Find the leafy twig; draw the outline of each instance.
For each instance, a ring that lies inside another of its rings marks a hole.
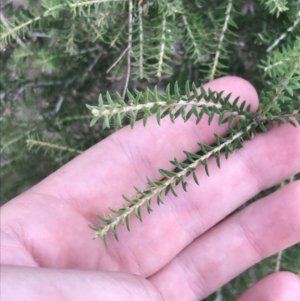
[[[221,33],[219,39],[219,41],[213,64],[210,75],[210,80],[211,82],[214,78],[217,67],[219,61],[219,57],[221,52],[223,40],[225,36],[225,34],[227,30],[230,18],[230,14],[232,9],[232,0],[228,0],[227,8],[225,14],[225,19]]]

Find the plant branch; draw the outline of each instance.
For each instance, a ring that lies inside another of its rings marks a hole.
[[[286,77],[286,78],[281,85],[280,85],[271,101],[263,115],[263,116],[272,108],[273,104],[277,102],[281,94],[286,88],[294,75],[297,72],[295,71],[299,71],[300,57],[300,53],[292,69]]]
[[[163,20],[162,25],[162,32],[161,43],[159,57],[158,66],[158,70],[156,76],[160,78],[161,76],[162,71],[163,59],[165,51],[165,40],[166,22],[166,17],[164,12],[162,15]]]
[[[98,216],[100,227],[95,234],[94,238],[102,238],[107,247],[106,235],[108,231],[112,230],[117,240],[118,240],[117,229],[117,225],[121,222],[126,226],[129,231],[129,217],[133,212],[142,221],[141,212],[141,207],[143,204],[147,204],[148,212],[152,212],[151,205],[151,201],[154,196],[158,194],[158,204],[163,203],[161,196],[163,191],[170,189],[175,196],[176,194],[172,186],[178,180],[184,185],[184,178],[189,174],[193,173],[195,181],[197,181],[195,173],[196,167],[200,165],[205,165],[206,171],[208,174],[207,165],[207,160],[212,156],[219,153],[223,149],[234,142],[235,140],[240,139],[255,126],[257,125],[257,122],[253,122],[247,126],[244,131],[240,131],[229,138],[224,142],[214,148],[210,151],[196,159],[191,163],[187,165],[179,172],[159,182],[154,182],[148,179],[149,183],[155,185],[143,191],[136,189],[142,197],[138,197],[131,201],[128,197],[123,197],[132,205],[128,206],[124,205],[119,209],[111,209],[112,212],[119,214],[118,216],[114,216],[102,217]],[[102,225],[101,221],[106,223],[106,225]],[[173,172],[169,172],[167,173],[174,174]]]
[[[57,5],[47,9],[44,13],[17,26],[13,28],[11,28],[0,36],[0,41],[6,39],[10,36],[12,36],[21,30],[34,23],[44,18],[49,16],[54,12],[60,9],[65,7],[74,8],[79,8],[85,6],[89,6],[95,4],[113,2],[123,2],[128,0],[90,0],[88,1],[84,1],[80,2],[72,3],[71,2]]]
[[[35,145],[41,146],[43,147],[57,149],[66,151],[71,152],[78,153],[79,155],[83,151],[72,148],[66,147],[59,145],[51,143],[40,141],[32,139],[27,139],[27,143],[30,148]]]
[[[232,9],[232,0],[228,0],[228,3],[227,8],[225,14],[225,19],[221,33],[217,49],[214,60],[213,65],[211,71],[210,78],[209,78],[211,82],[214,79],[215,75],[215,74],[219,60],[219,57],[221,52],[223,40],[225,36],[225,34],[227,30],[230,18],[230,14]]]
[[[128,24],[128,44],[127,49],[128,47],[127,58],[127,71],[124,88],[123,93],[123,98],[125,97],[128,86],[131,70],[131,60],[132,42],[132,32],[134,19],[133,18],[133,4],[132,0],[127,0],[129,1]]]
[[[192,32],[190,27],[187,21],[187,19],[185,15],[182,15],[182,18],[185,26],[187,30],[189,36],[191,40],[194,47],[195,51],[197,55],[197,62],[201,62],[202,60],[200,52],[193,33]]]
[[[294,21],[293,25],[289,27],[286,31],[277,38],[272,45],[267,48],[266,52],[270,53],[284,38],[288,35],[288,33],[293,31],[296,26],[297,26],[300,20],[300,11],[298,11],[296,15],[295,21]]]
[[[144,77],[143,58],[143,19],[142,17],[143,9],[141,4],[139,4],[139,12],[138,10],[139,16],[138,14],[139,20],[139,73],[140,79],[143,79]]]

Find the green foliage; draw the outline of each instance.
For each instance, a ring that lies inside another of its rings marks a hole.
[[[283,12],[288,10],[289,9],[287,3],[288,5],[287,0],[267,0],[269,1],[260,0],[262,4],[264,4],[268,10],[271,14],[276,14],[277,17]]]
[[[180,94],[177,81],[174,87],[174,92],[171,96],[170,85],[168,85],[165,93],[159,94],[156,86],[152,92],[149,88],[144,94],[136,90],[136,97],[127,90],[127,96],[130,104],[129,106],[118,93],[115,101],[113,101],[109,93],[106,94],[108,105],[104,104],[101,93],[98,100],[99,106],[87,106],[95,117],[91,121],[90,126],[94,125],[100,117],[103,117],[102,129],[110,128],[111,118],[114,118],[114,125],[120,128],[125,117],[130,116],[130,126],[133,127],[138,113],[143,112],[143,121],[144,127],[147,123],[148,117],[155,113],[159,125],[162,117],[169,115],[172,122],[180,116],[186,121],[192,116],[196,116],[196,123],[198,124],[204,115],[208,115],[210,124],[215,114],[219,114],[219,125],[228,122],[230,126],[235,116],[240,116],[242,120],[246,119],[249,114],[250,106],[244,112],[245,101],[242,103],[241,108],[237,105],[238,97],[232,104],[229,102],[230,94],[223,98],[222,97],[223,92],[218,93],[211,91],[206,92],[202,85],[200,88],[201,93],[198,93],[196,86],[192,85],[192,92],[187,81],[184,92],[186,94]],[[233,112],[232,117],[224,118],[226,112]],[[186,110],[188,105],[189,111]]]
[[[280,125],[284,123],[289,123],[294,126],[300,125],[299,107],[295,112],[295,107],[289,103],[289,107],[284,105],[290,98],[290,86],[297,90],[300,86],[295,84],[295,80],[299,80],[299,72],[300,52],[298,52],[293,63],[286,74],[287,78],[277,87],[275,91],[269,93],[272,97],[272,102],[269,101],[269,97],[264,97],[259,113],[250,111],[250,106],[245,107],[245,101],[237,105],[239,98],[235,99],[232,103],[229,102],[230,94],[222,98],[223,92],[205,91],[204,87],[200,87],[200,93],[193,84],[192,92],[187,82],[185,86],[184,93],[180,94],[177,82],[172,94],[168,85],[164,94],[157,93],[157,87],[152,91],[148,89],[143,93],[136,91],[135,97],[127,90],[127,94],[130,104],[129,106],[118,93],[114,102],[108,92],[106,96],[108,104],[104,104],[102,95],[100,93],[98,106],[87,106],[95,117],[91,120],[92,127],[99,119],[103,119],[102,128],[110,128],[112,118],[116,127],[121,127],[125,116],[129,116],[131,128],[133,128],[139,112],[143,112],[143,123],[146,127],[148,116],[155,114],[159,125],[161,120],[168,115],[173,123],[180,116],[185,122],[192,116],[196,116],[196,123],[199,123],[205,114],[208,118],[209,126],[216,115],[219,125],[228,124],[229,135],[225,138],[215,134],[216,142],[213,146],[206,145],[199,143],[200,153],[192,153],[185,151],[186,159],[183,163],[176,159],[170,161],[174,166],[174,171],[159,170],[162,177],[162,181],[153,181],[147,177],[149,188],[142,190],[135,187],[136,195],[134,199],[122,196],[129,204],[117,209],[109,208],[114,214],[107,217],[98,216],[99,228],[92,227],[97,230],[94,238],[102,238],[107,247],[107,234],[110,229],[118,240],[117,226],[120,222],[130,230],[130,222],[129,215],[133,214],[142,221],[141,207],[146,204],[148,213],[152,212],[151,202],[155,196],[158,204],[163,204],[162,194],[166,195],[170,192],[177,196],[175,186],[180,184],[186,192],[186,177],[192,174],[196,184],[199,184],[195,171],[198,165],[204,165],[207,176],[209,176],[208,159],[213,156],[216,160],[218,168],[220,165],[221,152],[225,153],[226,160],[233,151],[243,146],[243,141],[252,139],[259,132],[267,132],[266,124],[276,122]],[[235,127],[231,127],[233,121],[238,115],[239,119]],[[293,54],[290,58],[293,62]],[[288,95],[284,96],[285,90]],[[284,104],[279,105],[279,101]]]
[[[161,180],[157,181],[147,178],[148,189],[134,188],[136,192],[134,197],[123,196],[125,204],[120,208],[110,208],[111,213],[107,216],[98,216],[98,225],[91,225],[96,237],[108,244],[107,234],[110,230],[118,240],[118,227],[122,224],[130,231],[130,219],[135,217],[142,221],[142,206],[146,207],[149,214],[153,209],[153,202],[164,205],[164,196],[171,193],[176,197],[178,184],[186,191],[186,177],[192,177],[197,184],[201,184],[195,172],[197,166],[203,165],[209,177],[208,158],[214,158],[221,169],[222,163],[235,149],[243,147],[243,142],[252,138],[259,132],[266,132],[270,123],[290,123],[293,127],[300,123],[300,13],[300,3],[296,0],[246,0],[197,0],[193,1],[175,0],[171,1],[163,0],[103,0],[81,1],[44,0],[41,4],[32,0],[27,8],[14,8],[8,3],[2,4],[0,39],[2,72],[0,79],[1,129],[4,134],[1,140],[1,203],[6,201],[25,190],[80,153],[122,126],[129,125],[133,128],[138,119],[143,121],[145,127],[150,115],[155,115],[158,123],[164,118],[188,120],[192,118],[198,123],[205,116],[210,124],[215,117],[220,124],[228,124],[228,134],[225,138],[215,135],[215,142],[212,146],[199,143],[199,151],[194,153],[184,151],[186,160],[171,158],[172,170],[159,169]],[[222,288],[223,300],[231,300],[247,287],[265,275],[276,270],[290,270],[299,274],[299,244],[260,263]],[[204,90],[203,83],[225,74],[232,74],[244,77],[254,84],[260,96],[260,106],[258,112],[253,112],[240,101],[229,102],[230,95]],[[260,194],[250,202],[280,188],[280,184]],[[281,185],[300,178],[299,173]],[[234,117],[239,117],[239,121],[233,126]],[[215,300],[214,294],[206,300]]]

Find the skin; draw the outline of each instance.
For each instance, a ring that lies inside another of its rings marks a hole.
[[[209,128],[205,117],[197,126],[192,118],[185,124],[179,117],[173,125],[166,117],[158,127],[155,117],[150,119],[146,128],[138,121],[133,130],[128,127],[123,128],[86,151],[35,186],[6,204],[1,209],[1,300],[90,300],[197,301],[204,298],[257,262],[281,250],[300,242],[300,182],[296,181],[228,217],[233,211],[259,192],[299,172],[300,168],[300,127],[295,128],[289,125],[273,126],[267,134],[260,134],[250,141],[246,141],[243,148],[235,151],[227,160],[221,158],[221,170],[217,167],[214,158],[210,163],[210,177],[206,176],[203,167],[196,169],[200,185],[196,185],[191,177],[187,177],[188,193],[177,187],[178,199],[170,194],[164,198],[165,206],[158,206],[153,202],[154,211],[150,215],[143,209],[143,223],[131,217],[131,234],[120,224],[119,229],[120,242],[116,242],[111,232],[108,236],[109,249],[105,249],[101,240],[92,240],[94,233],[86,224],[96,224],[95,214],[107,215],[109,207],[119,208],[124,202],[120,195],[134,196],[133,184],[141,189],[146,187],[146,175],[153,180],[160,180],[159,168],[171,169],[170,160],[176,157],[181,161],[186,157],[181,150],[198,151],[197,142],[211,144],[214,140],[213,133],[226,135],[226,125],[218,126],[216,118]],[[300,300],[300,278],[286,271],[270,275],[257,283],[240,296],[237,301],[260,300],[265,301]],[[239,95],[256,110],[258,106],[258,96],[253,87],[245,80],[235,77],[225,77],[206,84],[206,88],[232,93],[232,100]]]

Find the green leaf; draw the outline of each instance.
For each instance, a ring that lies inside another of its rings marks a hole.
[[[106,233],[103,235],[99,237],[103,240],[103,241],[106,248],[107,249],[108,249],[107,234]]]
[[[174,85],[174,89],[175,95],[176,97],[180,97],[180,93],[178,83],[178,81],[176,81]]]
[[[227,160],[229,156],[232,151],[231,150],[230,146],[228,145],[226,145],[224,149],[225,149],[225,157]]]
[[[144,195],[144,192],[135,186],[133,186],[136,192],[140,194],[140,195]]]
[[[198,125],[202,118],[204,114],[204,112],[202,109],[198,114],[196,121],[196,125]]]
[[[146,177],[147,181],[147,182],[150,186],[159,187],[163,186],[165,185],[164,181],[152,181],[150,178]]]
[[[110,128],[109,116],[105,115],[103,120],[102,129],[109,128]]]
[[[100,215],[97,215],[98,221],[100,221],[101,223],[101,221],[107,224],[110,223],[111,219],[111,218],[108,217],[106,218]]]
[[[295,96],[294,95],[293,89],[289,86],[285,86],[287,87],[285,88],[287,92],[288,92],[291,97]]]
[[[135,207],[134,210],[135,216],[142,222],[141,207],[142,206],[137,206],[139,207]]]
[[[204,154],[206,154],[210,152],[214,149],[214,147],[200,143],[197,144],[200,146],[201,150]],[[197,159],[200,158],[199,156]]]
[[[197,185],[199,185],[199,183],[196,173],[196,171],[194,171],[192,172],[193,178],[194,180]]]
[[[95,117],[91,120],[90,125],[90,127],[94,126],[97,121],[98,121],[100,117],[96,116],[98,117]]]
[[[126,94],[127,92],[127,96],[129,100],[129,101],[136,105],[137,103],[136,104],[136,99],[128,89],[127,88]]]
[[[99,106],[102,107],[103,107],[104,103],[103,105],[103,99],[102,94],[99,94],[98,101]]]
[[[116,95],[118,103],[123,107],[127,106],[127,105],[120,94],[117,92],[116,91]],[[103,101],[102,102],[103,104]]]
[[[237,29],[238,29],[238,26],[237,25],[232,18],[229,18],[228,23]]]
[[[118,232],[117,227],[115,224],[111,226],[111,229],[114,235],[116,240],[119,241]]]
[[[216,159],[217,166],[220,168],[220,152],[216,152],[218,153],[214,153],[214,155]]]
[[[188,98],[189,98],[191,94],[190,93],[190,89],[188,81],[187,81],[185,85],[185,93]]]
[[[130,125],[132,129],[134,127],[137,116],[138,111],[136,110],[137,111],[132,110],[131,112],[130,110]]]
[[[206,159],[202,161],[199,162],[203,165],[204,165],[206,174],[207,174],[208,177],[209,175],[208,164],[208,160]]]
[[[176,193],[172,184],[168,185],[170,186],[170,189],[172,193],[175,197],[179,197],[178,196]]]
[[[242,111],[243,111],[246,104],[246,101],[243,101],[242,104],[241,104],[239,109]]]
[[[169,178],[176,176],[177,174],[176,172],[168,171],[163,169],[159,169],[159,173],[164,177]]]
[[[219,116],[218,125],[221,126],[224,120],[225,115],[225,111],[221,112]]]
[[[99,227],[98,229],[97,227],[90,224],[88,224],[88,227],[93,230],[95,231],[99,231]]]
[[[115,105],[111,97],[109,92],[107,90],[106,97],[106,98],[108,102],[111,107],[115,107],[113,106]]]
[[[160,204],[164,204],[162,197],[162,193],[160,190],[157,195],[157,204],[160,205]]]
[[[146,112],[143,117],[143,126],[145,127],[147,123],[148,119],[151,114],[151,113]]]
[[[167,103],[170,103],[171,98],[170,89],[170,84],[168,84],[166,88],[166,90],[165,94],[167,99]]]
[[[93,109],[97,109],[98,111],[99,108],[95,106],[93,106],[86,104],[86,106],[91,112]]]
[[[185,181],[180,182],[182,183],[183,190],[186,192],[187,192],[187,189],[188,183]]]
[[[127,230],[130,231],[130,214],[127,214],[125,217],[125,222]]]
[[[260,129],[264,132],[267,133],[265,132],[269,132],[268,131],[264,124],[262,123],[260,123],[258,124]]]
[[[146,202],[147,202],[147,209],[148,213],[151,213],[153,210],[151,204],[151,198],[148,198]]]
[[[156,117],[158,125],[160,125],[161,117],[161,107],[159,106],[158,108],[157,106]]]
[[[230,115],[228,118],[228,122],[227,120],[229,128],[232,127],[232,123],[234,119],[234,115]]]
[[[136,204],[136,201],[129,198],[122,194],[123,199],[129,203],[133,205]]]
[[[159,97],[158,94],[159,96],[157,86],[155,86],[153,92],[154,101],[157,102],[159,101]]]
[[[116,126],[118,127],[122,127],[122,120],[121,115],[119,112],[116,116]]]

